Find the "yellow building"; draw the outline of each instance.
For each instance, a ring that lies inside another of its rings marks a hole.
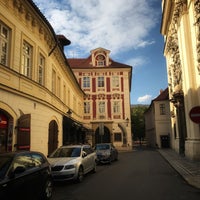
[[[36,6],[31,0],[0,0],[0,152],[11,151],[17,149],[24,149],[37,150],[42,152],[46,155],[50,153],[56,148],[64,143],[75,142],[84,140],[84,127],[81,125],[83,113],[83,107],[82,103],[85,94],[81,89],[71,69],[63,52],[63,47],[71,43],[63,36],[57,36],[49,23]],[[73,131],[73,136],[69,135]]]
[[[170,104],[171,117],[172,135],[173,133],[172,142],[172,148],[178,152],[193,160],[200,160],[200,38],[200,0],[162,0],[162,6],[163,12],[162,19],[161,32],[164,37],[165,43],[164,50],[164,54],[166,58],[168,76]]]
[[[110,51],[106,49],[102,48],[97,48],[90,51],[91,54],[87,58],[77,59],[79,58],[69,59],[69,62],[80,85],[86,95],[84,99],[84,111],[83,116],[84,122],[92,131],[88,139],[89,143],[93,144],[105,142],[110,142],[114,144],[119,150],[128,150],[132,149],[131,117],[130,114],[130,95],[131,87],[132,67],[115,61],[110,58]]]

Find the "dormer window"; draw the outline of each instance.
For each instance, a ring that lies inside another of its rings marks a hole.
[[[96,66],[99,67],[104,67],[105,65],[105,59],[104,55],[100,55],[102,54],[96,56]]]

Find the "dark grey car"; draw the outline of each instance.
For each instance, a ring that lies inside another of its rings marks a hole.
[[[52,181],[50,164],[48,162],[46,158],[42,153],[30,151],[23,152],[13,152],[0,154],[0,199],[18,199],[23,200],[27,199],[34,200],[46,200],[52,198]]]
[[[95,145],[95,149],[97,156],[97,163],[111,163],[113,161],[118,160],[118,151],[114,146],[113,144],[109,143],[100,143]]]

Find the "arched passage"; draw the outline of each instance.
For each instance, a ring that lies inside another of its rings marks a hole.
[[[126,146],[127,144],[127,132],[125,127],[124,124],[120,123],[119,122],[118,126],[121,130],[122,131],[123,139],[123,146]]]
[[[11,115],[4,110],[0,109],[0,153],[11,151],[12,151],[13,132],[13,119]]]
[[[52,120],[49,124],[49,128],[48,143],[48,155],[52,153],[58,146],[58,126],[55,120]]]
[[[99,132],[101,132],[99,127],[96,129],[95,134],[95,144],[100,143],[110,143],[111,141],[111,135],[109,129],[105,126],[103,127],[104,131],[101,133]]]

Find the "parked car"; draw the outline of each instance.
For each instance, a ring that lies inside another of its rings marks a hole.
[[[94,150],[89,146],[91,145],[71,145],[69,146],[63,146],[57,149],[49,156],[48,155],[48,159],[51,165],[53,180],[58,181],[73,180],[79,182],[83,180],[85,174],[91,171],[96,173],[96,154]]]
[[[47,199],[51,199],[52,195],[52,181],[51,170],[50,165],[46,158],[42,153],[30,151],[21,152],[13,152],[0,154],[0,199],[28,199],[35,200],[42,199],[40,200]]]
[[[98,143],[100,144],[96,144],[94,149],[95,149],[97,156],[97,163],[111,163],[113,161],[118,160],[118,150],[115,148],[113,144],[109,143]]]

